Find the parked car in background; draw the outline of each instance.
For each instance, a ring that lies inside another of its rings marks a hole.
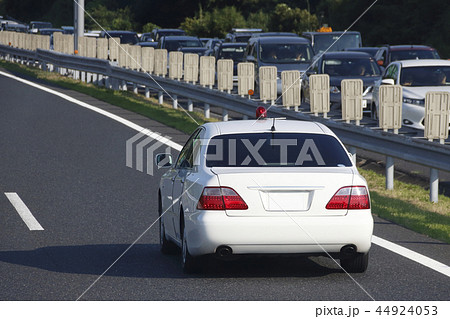
[[[255,66],[255,74],[256,88],[258,88],[259,82],[259,68],[263,66],[277,66],[277,90],[278,94],[282,93],[281,76],[281,72],[286,70],[299,70],[301,75],[307,70],[311,63],[314,55],[312,48],[308,40],[301,37],[280,36],[278,37],[259,37],[251,38],[248,43],[245,54],[245,58],[246,62],[252,62]]]
[[[302,36],[309,40],[311,44],[316,55],[326,51],[329,52],[346,50],[344,49],[348,48],[357,48],[362,46],[361,34],[357,31],[333,31],[331,32],[303,32]]]
[[[259,33],[254,33],[250,36],[253,38],[258,37],[263,37],[284,36],[299,37],[299,35],[295,33],[289,32],[257,32]]]
[[[215,50],[216,46],[221,44],[224,41],[221,39],[216,38],[212,39],[209,39],[204,46],[206,48],[205,55],[208,56],[215,55]]]
[[[375,82],[381,79],[381,71],[374,58],[367,53],[361,52],[328,52],[323,54],[313,65],[309,74],[328,74],[330,79],[330,103],[332,107],[341,107],[341,82],[345,79],[361,79],[363,82],[363,111],[370,112],[369,108],[372,104],[372,92]],[[303,96],[308,103],[310,99],[309,76],[302,82]]]
[[[316,122],[266,119],[260,120],[217,122],[206,123],[194,131],[172,165],[171,154],[158,154],[155,159],[159,167],[167,167],[167,172],[162,176],[158,192],[161,253],[173,253],[181,250],[182,269],[187,273],[201,270],[203,258],[212,255],[223,259],[255,254],[286,254],[323,255],[340,259],[341,266],[348,272],[364,272],[367,267],[373,229],[369,192],[366,181],[359,173],[343,144],[329,128]],[[254,145],[258,145],[256,153]]]
[[[178,51],[184,48],[204,48],[202,43],[198,37],[188,36],[164,36],[159,39],[157,47],[159,49],[166,49],[168,52],[173,51]]]
[[[154,40],[152,36],[152,33],[144,33],[140,36],[139,41],[142,42],[154,42]]]
[[[238,82],[237,71],[237,64],[245,61],[245,52],[247,43],[243,42],[239,43],[237,42],[235,43],[222,43],[216,47],[214,55],[216,59],[216,62],[221,59],[233,59],[233,82],[236,83]]]
[[[62,33],[63,33],[63,31],[62,29],[54,28],[41,28],[40,30],[39,28],[38,34],[41,35],[50,36],[49,46],[50,50],[53,50],[54,46],[54,43],[53,34],[57,32]]]
[[[250,38],[250,37],[256,33],[258,33],[262,32],[262,29],[258,29],[238,28],[233,28],[231,32],[226,35],[224,42],[247,42]]]
[[[186,32],[184,30],[180,29],[160,29],[156,28],[152,30],[151,35],[154,41],[157,42],[164,36],[185,36],[186,34]]]
[[[139,42],[138,45],[142,47],[152,47],[156,49],[158,44],[159,43],[152,41],[148,41],[150,42]]]
[[[422,45],[394,45],[392,46],[384,46],[379,49],[375,56],[375,58],[380,66],[386,67],[390,63],[399,60],[429,59],[440,59],[438,52],[433,48],[428,46]]]
[[[437,59],[421,59],[417,60],[409,60],[395,61],[388,65],[381,79],[375,83],[373,94],[375,106],[373,116],[375,119],[379,113],[380,102],[379,99],[379,89],[381,85],[401,85],[403,94],[402,107],[402,125],[408,126],[423,130],[424,128],[425,106],[425,97],[427,92],[438,91],[450,92],[450,61]]]
[[[378,52],[380,48],[378,47],[360,47],[358,48],[347,48],[343,50],[346,51],[363,52],[370,54],[373,57],[375,58],[376,53]]]
[[[31,21],[30,24],[29,28],[29,32],[32,33],[37,34],[40,29],[47,28],[53,28],[53,26],[51,22],[35,21]]]
[[[120,38],[120,43],[123,44],[128,44],[133,45],[138,44],[139,40],[137,33],[133,31],[119,31],[113,30],[115,31],[103,31],[100,33],[100,37],[103,38],[109,38],[111,37],[116,38]]]
[[[72,26],[62,26],[61,29],[63,30],[63,34],[74,34],[74,27]]]

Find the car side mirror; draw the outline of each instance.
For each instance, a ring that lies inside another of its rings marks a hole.
[[[389,85],[393,85],[395,84],[394,80],[389,78],[390,79],[382,79],[381,84]]]
[[[253,55],[249,55],[249,57],[248,55],[246,59],[247,61],[248,62],[256,62],[256,60],[254,56]]]
[[[160,153],[155,156],[155,162],[158,168],[171,167],[173,162],[172,155],[170,154]]]

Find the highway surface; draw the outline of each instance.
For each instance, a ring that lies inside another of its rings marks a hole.
[[[200,275],[184,275],[180,266],[180,255],[166,256],[159,252],[158,225],[150,226],[157,220],[157,189],[162,170],[155,170],[152,175],[137,170],[133,158],[133,167],[127,166],[126,143],[140,130],[54,94],[59,92],[170,138],[174,143],[181,144],[187,139],[186,135],[156,122],[78,93],[41,83],[39,88],[6,76],[0,71],[0,300],[364,300],[449,300],[450,272],[450,245],[420,235],[387,221],[376,218],[369,268],[366,273],[349,276],[341,271],[337,264],[325,257],[258,257],[228,262],[209,260]],[[397,247],[386,249],[392,243],[407,248],[408,259]],[[167,146],[161,145],[158,150],[164,151]],[[18,214],[28,209],[28,214]],[[42,91],[48,87],[52,92]]]

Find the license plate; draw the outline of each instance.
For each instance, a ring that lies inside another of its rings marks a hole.
[[[304,211],[309,210],[310,202],[310,191],[302,192],[293,192],[260,192],[261,200],[262,198],[263,205],[266,211],[280,212],[287,211]]]

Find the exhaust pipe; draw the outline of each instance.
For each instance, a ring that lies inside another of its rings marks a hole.
[[[353,257],[357,252],[357,248],[355,245],[351,244],[347,245],[346,245],[341,248],[340,253],[342,258],[346,258]]]
[[[232,249],[228,246],[219,246],[216,250],[216,254],[220,257],[227,257],[232,255]]]

